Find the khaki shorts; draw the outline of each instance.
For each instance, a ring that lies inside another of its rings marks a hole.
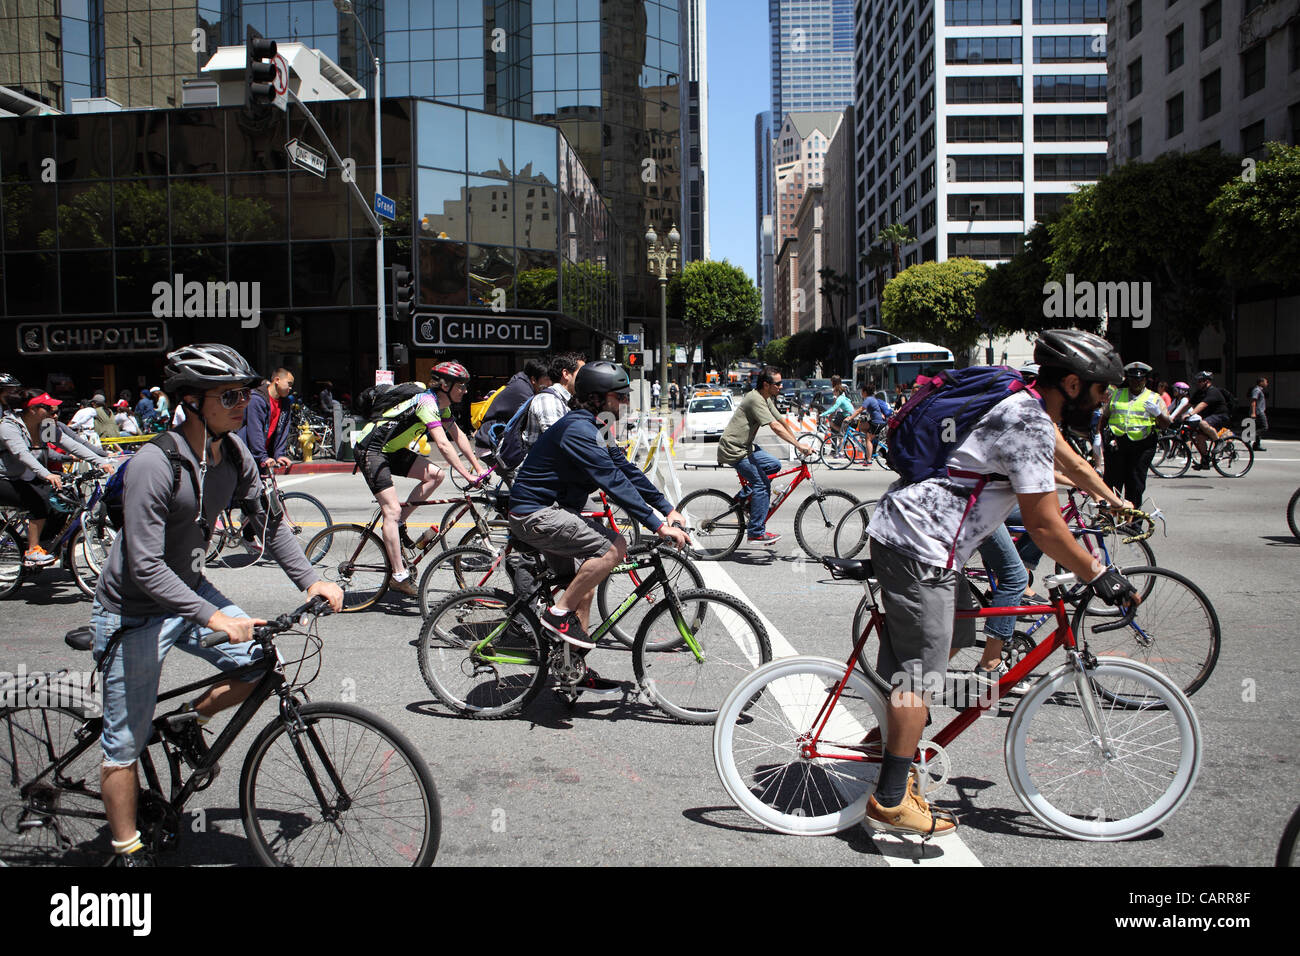
[[[509,519],[509,531],[522,542],[542,553],[553,571],[563,578],[572,576],[582,561],[605,554],[610,547],[617,544],[621,536],[607,524],[553,504],[521,517],[510,514]]]

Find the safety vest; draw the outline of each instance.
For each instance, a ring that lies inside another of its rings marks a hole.
[[[1147,401],[1154,401],[1159,405],[1164,406],[1158,395],[1146,388],[1134,397],[1127,388],[1119,388],[1112,398],[1110,405],[1109,427],[1114,435],[1128,438],[1132,441],[1140,441],[1150,434],[1154,420],[1144,407]]]

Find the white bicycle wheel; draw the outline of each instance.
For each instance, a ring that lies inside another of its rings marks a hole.
[[[842,831],[862,821],[880,769],[880,746],[863,745],[866,737],[886,724],[886,698],[862,675],[854,671],[829,714],[821,713],[845,673],[845,662],[813,657],[795,657],[774,661],[750,673],[735,687],[722,706],[713,733],[714,763],[724,789],[745,813],[776,832],[797,835],[824,835]],[[802,756],[803,737],[813,732],[814,724],[822,728],[818,743],[819,758],[809,759]]]
[[[1121,658],[1101,658],[1087,676],[1109,690],[1118,689],[1124,698],[1151,701],[1150,705],[1126,708],[1088,688],[1109,747],[1109,755],[1103,753],[1100,739],[1089,727],[1078,685],[1079,676],[1068,663],[1038,681],[1013,713],[1006,732],[1004,756],[1010,783],[1024,805],[1037,819],[1057,832],[1084,841],[1116,841],[1134,838],[1153,829],[1174,813],[1191,791],[1199,770],[1201,750],[1199,723],[1186,697],[1168,678],[1147,666]]]

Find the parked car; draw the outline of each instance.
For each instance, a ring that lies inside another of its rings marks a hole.
[[[731,397],[726,395],[709,396],[692,398],[687,407],[681,441],[695,441],[718,440],[733,414],[734,406]]]

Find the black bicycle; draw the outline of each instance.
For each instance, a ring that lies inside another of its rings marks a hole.
[[[1288,525],[1293,535],[1300,541],[1300,489],[1297,489],[1288,502],[1287,513]]]
[[[62,475],[65,484],[62,490],[50,490],[48,496],[52,511],[42,530],[41,543],[68,571],[83,594],[93,598],[100,570],[106,562],[116,532],[109,523],[102,502],[104,481],[108,478],[98,467],[74,476]],[[34,578],[40,569],[27,566],[24,559],[28,516],[19,509],[7,509],[0,513],[0,599],[12,597],[25,579]]]
[[[306,542],[332,523],[332,517],[324,504],[312,495],[302,492],[282,492],[277,483],[275,470],[258,467],[262,476],[261,501],[264,515],[287,525],[300,542]],[[269,523],[264,521],[245,526],[239,507],[226,507],[215,521],[206,560],[210,564],[220,563],[230,567],[243,566],[259,561],[265,555]],[[222,551],[232,552],[223,558]],[[234,560],[240,555],[247,556],[241,560]]]
[[[245,830],[258,860],[268,866],[431,866],[439,846],[441,821],[438,795],[426,763],[407,739],[387,722],[351,704],[309,702],[304,689],[319,672],[322,641],[317,633],[318,617],[329,612],[328,602],[319,595],[298,609],[254,630],[263,655],[252,663],[160,694],[159,702],[191,697],[205,687],[245,676],[261,675],[254,689],[201,759],[178,745],[178,733],[196,713],[181,709],[154,718],[154,734],[139,761],[145,776],[138,803],[138,826],[147,849],[164,852],[179,845],[185,804],[214,781],[219,762],[268,698],[278,695],[278,714],[257,734],[244,759],[239,784],[240,811]],[[93,687],[69,683],[66,672],[28,676],[22,684],[0,688],[0,861],[12,865],[92,865],[106,859],[110,847],[100,789],[102,721]],[[91,646],[90,628],[78,628],[64,638],[70,646],[83,651]],[[304,638],[300,655],[285,654],[272,639],[292,635]],[[223,643],[227,635],[217,631],[202,639],[204,647]],[[167,768],[170,787],[165,792],[159,766]],[[104,657],[116,652],[111,641]],[[160,748],[160,762],[150,751]]]

